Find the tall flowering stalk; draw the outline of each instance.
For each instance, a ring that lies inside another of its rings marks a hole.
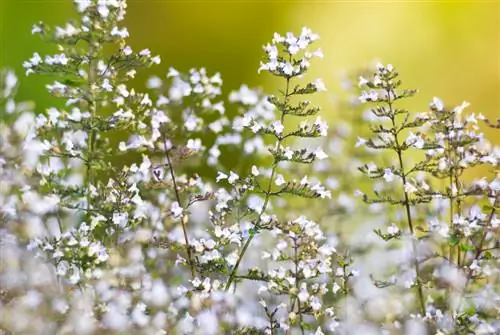
[[[148,106],[148,96],[127,88],[125,83],[135,76],[137,70],[161,62],[158,56],[153,57],[148,48],[136,53],[125,43],[129,34],[126,28],[119,26],[124,17],[127,5],[123,0],[111,1],[75,1],[80,20],[53,29],[41,23],[34,26],[32,32],[57,45],[58,53],[43,57],[36,53],[23,64],[27,74],[41,74],[56,77],[54,83],[47,86],[49,94],[64,101],[64,108],[53,107],[36,117],[36,135],[44,145],[44,153],[37,172],[42,176],[40,191],[52,193],[58,208],[55,214],[59,223],[61,236],[47,243],[54,245],[43,249],[53,251],[53,257],[57,264],[76,266],[74,280],[79,281],[78,271],[92,269],[95,264],[105,262],[108,256],[105,246],[109,246],[119,239],[119,232],[127,229],[141,219],[134,216],[135,204],[133,199],[138,190],[126,181],[126,172],[111,164],[111,158],[120,152],[110,144],[110,134],[141,127],[141,118]],[[81,252],[75,246],[85,243]],[[75,215],[77,219],[68,217],[69,212]],[[111,116],[103,112],[111,110]],[[77,258],[77,264],[70,264]]]
[[[448,284],[446,292],[448,297],[453,326],[456,331],[473,331],[467,319],[472,315],[463,309],[464,298],[470,293],[470,283],[490,276],[489,272],[490,260],[495,257],[487,252],[495,232],[496,212],[500,201],[498,193],[498,176],[489,183],[484,179],[471,183],[464,177],[465,173],[480,165],[498,168],[498,158],[492,150],[490,145],[479,131],[479,120],[484,117],[473,114],[464,115],[464,109],[470,105],[466,102],[453,108],[447,108],[440,99],[434,98],[430,105],[429,120],[427,124],[429,128],[426,144],[430,149],[426,151],[426,158],[420,165],[421,169],[446,182],[447,186],[444,190],[436,193],[436,198],[448,201],[448,215],[435,216],[429,220],[429,229],[425,232],[436,240],[436,236],[446,239],[446,248],[439,255],[448,262],[436,270],[435,275],[442,278],[448,272],[456,271],[455,278],[444,279]],[[488,315],[487,309],[482,309],[483,314]]]
[[[313,124],[303,121],[297,129],[286,133],[285,128],[285,120],[287,116],[305,117],[319,113],[319,108],[310,106],[309,100],[296,103],[292,103],[292,97],[310,94],[326,89],[322,81],[318,80],[303,87],[299,85],[292,86],[293,79],[304,74],[309,68],[311,59],[315,57],[322,57],[321,51],[310,52],[306,50],[319,36],[304,28],[298,38],[289,32],[285,37],[275,34],[271,44],[266,45],[264,49],[266,56],[261,64],[259,71],[267,71],[276,76],[285,79],[285,84],[281,98],[273,96],[269,97],[269,102],[273,104],[279,113],[279,118],[268,125],[260,123],[250,117],[246,117],[244,126],[258,134],[269,134],[275,138],[275,145],[269,149],[273,157],[273,161],[269,178],[265,187],[257,182],[257,188],[263,196],[263,204],[256,209],[257,217],[240,252],[226,284],[228,290],[238,274],[238,269],[243,258],[254,237],[261,229],[265,228],[267,215],[265,215],[272,197],[276,197],[287,194],[293,194],[303,197],[326,197],[330,194],[321,186],[312,186],[305,180],[301,183],[294,181],[286,182],[282,175],[278,174],[278,167],[280,162],[287,161],[309,164],[316,159],[326,159],[326,154],[319,148],[313,151],[306,149],[295,150],[284,146],[286,141],[294,138],[327,136],[327,125],[318,117]],[[273,190],[273,184],[280,188]],[[303,53],[302,57],[298,57],[298,53]]]
[[[189,227],[190,219],[189,210],[199,202],[213,198],[212,189],[204,183],[200,176],[184,174],[180,171],[189,160],[205,160],[216,164],[218,156],[213,155],[214,149],[208,150],[208,142],[202,135],[210,132],[217,134],[228,121],[224,115],[225,109],[222,101],[215,101],[221,93],[222,78],[219,73],[208,77],[206,69],[191,69],[188,74],[181,74],[172,67],[167,74],[168,84],[158,77],[149,78],[148,85],[154,92],[154,105],[147,111],[144,126],[133,133],[128,140],[120,143],[120,150],[124,152],[142,152],[143,161],[140,167],[133,167],[133,180],[140,182],[140,187],[145,194],[168,213],[164,219],[164,224],[158,232],[162,234],[171,227],[171,222],[179,222],[182,229],[185,256],[177,261],[188,264],[193,280],[197,273],[203,269],[204,265],[199,263],[200,258],[195,258],[197,242],[189,236],[194,227]],[[211,118],[212,122],[206,122],[205,118]],[[178,240],[169,242],[177,244]]]
[[[406,140],[402,138],[404,133],[424,124],[425,118],[418,117],[414,120],[410,120],[410,112],[395,106],[396,101],[412,96],[416,92],[412,90],[405,90],[400,88],[401,82],[398,78],[398,74],[390,64],[386,66],[379,64],[375,73],[371,78],[360,77],[360,86],[367,86],[371,90],[363,92],[359,99],[363,102],[373,102],[377,106],[370,111],[381,120],[381,124],[372,126],[374,137],[363,141],[366,147],[379,150],[391,150],[396,156],[396,165],[382,168],[372,164],[365,165],[359,169],[372,179],[385,179],[386,182],[391,183],[398,179],[400,180],[400,193],[403,199],[375,191],[375,198],[371,199],[365,195],[364,200],[369,203],[387,203],[393,205],[399,205],[403,207],[406,215],[406,222],[410,235],[413,263],[415,273],[414,286],[415,286],[418,308],[421,315],[425,315],[425,300],[419,260],[415,220],[412,214],[412,206],[430,201],[430,195],[425,192],[417,194],[417,189],[410,180],[411,175],[415,172],[414,168],[405,167],[405,152],[411,149],[423,149],[424,141],[418,134],[410,133]],[[390,234],[386,238],[394,238],[396,234]],[[383,122],[387,120],[388,126]]]
[[[297,334],[425,334],[498,334],[499,216],[500,195],[499,148],[488,142],[478,126],[481,120],[495,129],[500,126],[480,115],[464,114],[466,103],[450,109],[438,98],[433,99],[429,111],[415,115],[399,107],[399,101],[413,95],[415,91],[402,89],[398,74],[391,65],[378,65],[373,77],[360,76],[360,102],[376,104],[361,120],[358,109],[349,123],[370,122],[371,139],[340,122],[328,137],[328,126],[317,114],[320,110],[304,98],[326,88],[320,79],[301,86],[297,80],[307,73],[311,60],[323,54],[309,48],[319,37],[304,27],[299,36],[275,34],[259,70],[271,73],[284,83],[279,96],[267,96],[244,85],[230,93],[227,106],[221,99],[222,75],[198,67],[183,74],[171,67],[164,79],[154,76],[147,81],[148,93],[141,93],[126,85],[138,70],[161,62],[147,48],[136,53],[127,45],[128,31],[122,25],[127,5],[125,0],[74,0],[79,19],[51,29],[40,22],[31,31],[56,44],[58,53],[41,57],[37,52],[24,65],[27,73],[54,76],[56,81],[46,88],[61,104],[33,114],[33,104],[14,100],[18,80],[12,72],[0,70],[0,311],[0,331],[16,334],[188,334],[193,335],[244,334],[288,335]],[[349,170],[364,159],[377,161],[359,169],[374,181],[374,196],[353,190],[367,186]],[[332,198],[320,180],[335,191],[333,203],[320,210],[310,204],[313,198]],[[473,182],[467,175],[478,167],[494,170]],[[361,195],[371,206],[360,209],[348,194]],[[328,144],[328,154],[314,144],[320,137]],[[233,106],[239,111],[236,117],[225,111]],[[355,151],[364,146],[369,149],[366,155]],[[389,280],[374,279],[389,272]],[[349,150],[341,142],[350,142]]]

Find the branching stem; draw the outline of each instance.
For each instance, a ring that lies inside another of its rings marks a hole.
[[[183,208],[179,192],[177,185],[175,174],[172,163],[170,155],[170,149],[168,149],[167,142],[165,135],[162,136],[164,149],[166,157],[170,175],[173,184],[175,197],[177,202],[179,206]],[[195,268],[193,262],[189,240],[187,230],[188,216],[183,212],[181,219],[181,223],[186,247],[187,258],[191,273],[192,277],[194,278],[196,274]]]
[[[401,147],[397,133],[395,133],[394,137],[401,175],[403,186],[404,198],[405,202],[404,202],[406,213],[408,226],[411,234],[411,240],[413,256],[413,261],[416,274],[416,286],[419,303],[419,308],[422,316],[425,316],[426,310],[420,274],[420,269],[418,257],[417,243],[415,239],[414,227],[411,214],[411,210],[408,193],[406,190],[406,185],[407,181],[404,166]],[[391,96],[393,96],[392,90],[388,89],[387,92],[388,99],[387,101],[391,117],[390,117],[394,130],[396,127],[395,118],[392,105]]]
[[[263,205],[256,222],[254,226],[258,228],[262,220],[262,217],[269,203],[271,190],[274,180],[279,161],[275,157],[272,167],[271,174],[268,185]],[[227,291],[230,287],[234,280],[237,275],[237,271],[244,256],[255,235],[256,234],[250,234],[243,247],[239,255],[236,263],[231,272],[227,284],[226,282],[225,290]],[[286,85],[284,97],[284,105],[287,106],[290,96],[289,90],[290,82],[290,78],[286,78]],[[281,136],[279,136],[276,143],[276,149],[278,150],[281,145],[284,138]],[[285,113],[282,111],[280,119],[282,125],[284,126]]]

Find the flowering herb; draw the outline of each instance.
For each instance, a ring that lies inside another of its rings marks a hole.
[[[0,308],[0,330],[10,334],[317,334],[495,334],[499,332],[499,208],[500,204],[499,151],[481,132],[481,124],[497,129],[498,125],[481,115],[466,114],[467,103],[451,108],[435,97],[426,112],[416,114],[402,108],[399,103],[417,92],[403,89],[397,71],[389,65],[361,71],[358,86],[349,79],[349,98],[336,107],[347,114],[345,120],[329,125],[308,97],[327,90],[321,79],[307,81],[307,72],[315,59],[324,57],[320,49],[312,49],[319,36],[306,27],[299,33],[274,34],[258,70],[277,77],[282,85],[275,96],[244,85],[222,97],[223,76],[201,67],[183,73],[171,67],[165,75],[148,78],[146,92],[139,92],[128,83],[139,71],[161,62],[148,48],[135,52],[128,44],[129,32],[123,25],[127,7],[126,0],[74,0],[78,19],[53,28],[38,22],[31,31],[56,46],[53,55],[34,54],[23,64],[27,75],[45,75],[55,80],[46,87],[56,106],[40,112],[32,102],[17,102],[18,77],[10,70],[0,70]],[[476,181],[468,177],[478,170],[483,177]]]

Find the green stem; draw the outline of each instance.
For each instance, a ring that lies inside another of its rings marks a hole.
[[[270,200],[270,194],[279,161],[278,162],[275,157],[273,164],[271,173],[263,206],[259,214],[257,221],[254,226],[257,227],[261,224],[262,216],[267,208]],[[243,247],[239,255],[236,263],[231,272],[227,283],[225,287],[226,292],[230,287],[234,280],[237,275],[238,269],[245,253],[252,241],[255,235],[256,234],[250,234]],[[287,77],[286,82],[286,86],[284,98],[284,105],[286,106],[288,102],[290,96],[289,94],[290,78]],[[280,135],[276,143],[276,149],[279,149],[284,138]],[[282,111],[280,119],[282,125],[284,126],[285,113]]]
[[[94,121],[96,117],[97,113],[96,99],[94,95],[93,87],[96,80],[96,64],[94,59],[95,55],[95,52],[92,39],[90,40],[88,46],[88,84],[87,88],[89,111],[91,115],[89,125],[90,123],[90,129],[87,140],[87,157],[85,162],[86,166],[86,176],[87,198],[87,214],[86,212],[87,221],[90,221],[90,214],[92,206],[92,198],[90,188],[90,186],[94,184],[94,175],[92,169],[92,162],[94,154],[95,136]]]
[[[186,246],[186,251],[188,262],[190,269],[192,277],[194,278],[196,274],[195,269],[193,262],[192,257],[187,230],[187,223],[188,219],[187,215],[183,213],[181,219],[181,223],[185,242]],[[183,208],[180,196],[177,185],[175,174],[170,156],[169,149],[167,148],[167,144],[165,135],[162,136],[163,141],[164,149],[166,155],[168,167],[169,167],[169,171],[173,184],[174,188],[174,192],[176,200],[179,206]]]
[[[496,195],[495,201],[492,209],[484,227],[484,232],[481,238],[473,258],[472,257],[471,265],[474,260],[478,259],[484,251],[483,247],[488,233],[488,229],[490,228],[492,220],[495,215],[496,211],[496,207],[500,204],[500,196]],[[472,278],[472,270],[468,267],[466,282],[462,291],[456,311],[458,313],[462,306],[469,285]],[[454,324],[456,324],[456,316],[454,316]],[[465,255],[464,257],[464,263],[465,261]]]
[[[408,193],[405,188],[407,182],[405,170],[402,156],[402,152],[398,137],[398,132],[394,133],[394,137],[401,175],[401,179],[402,179],[406,213],[408,226],[411,234],[411,240],[413,256],[413,261],[415,269],[416,275],[416,285],[420,311],[422,316],[425,316],[426,311],[424,297],[421,283],[419,262],[417,256],[417,245],[415,239],[414,227],[411,214],[411,210]],[[395,119],[393,112],[391,97],[392,95],[391,89],[388,89],[387,92],[388,99],[387,101],[390,112],[392,125],[394,129],[396,128]]]

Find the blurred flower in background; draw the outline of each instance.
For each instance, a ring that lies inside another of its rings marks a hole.
[[[435,94],[456,105],[465,99],[471,103],[471,109],[491,117],[497,116],[500,109],[500,2],[353,2],[293,1],[173,1],[129,0],[129,13],[125,22],[131,34],[130,45],[138,50],[148,46],[156,54],[160,54],[164,62],[155,71],[167,70],[171,66],[183,71],[203,65],[210,72],[220,72],[225,82],[225,94],[245,83],[253,87],[270,78],[260,78],[254,69],[259,63],[261,46],[274,31],[297,31],[306,25],[322,36],[321,47],[327,56],[322,62],[322,66],[313,69],[311,77],[322,77],[330,91],[321,98],[325,117],[332,121],[340,112],[330,103],[337,91],[341,71],[356,69],[374,60],[395,64],[406,78],[410,78],[409,86],[418,87],[420,93],[409,108],[422,111]],[[21,74],[23,61],[32,55],[32,50],[48,51],[50,46],[31,36],[32,23],[44,19],[49,24],[61,24],[74,10],[71,1],[21,0],[1,0],[0,5],[0,67],[11,67]],[[20,90],[18,98],[38,101],[38,106],[44,110],[50,104],[41,84],[44,79],[36,78],[25,83]],[[136,86],[143,86],[151,73],[142,73],[136,77]],[[493,131],[486,135],[495,136]]]

